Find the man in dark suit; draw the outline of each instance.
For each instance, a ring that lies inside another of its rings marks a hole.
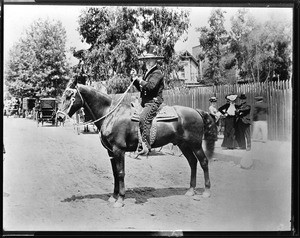
[[[141,106],[143,107],[140,117],[139,127],[141,135],[142,140],[138,148],[138,154],[148,154],[151,149],[150,140],[150,132],[152,121],[157,114],[158,110],[160,106],[163,102],[163,97],[162,93],[164,88],[164,77],[162,72],[159,68],[157,64],[157,60],[164,58],[161,56],[157,56],[155,49],[155,46],[151,45],[148,48],[147,53],[138,58],[140,60],[144,60],[147,70],[143,77],[138,77],[135,70],[131,70],[132,79],[136,88],[140,91],[141,102]]]
[[[236,117],[237,115],[236,128],[236,139],[240,148],[245,149],[249,151],[251,148],[251,137],[250,133],[251,117],[250,113],[251,109],[251,106],[247,104],[246,100],[247,98],[245,94],[241,94],[239,98],[241,103],[237,106]]]

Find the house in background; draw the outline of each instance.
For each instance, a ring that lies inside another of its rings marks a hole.
[[[180,57],[180,65],[182,66],[182,70],[178,72],[178,75],[181,80],[184,80],[186,86],[190,87],[195,86],[200,86],[199,82],[196,80],[198,79],[200,75],[199,66],[199,62],[191,53],[186,50],[186,51],[181,54]]]

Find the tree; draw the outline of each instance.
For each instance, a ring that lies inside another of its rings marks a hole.
[[[254,27],[251,20],[247,19],[247,15],[249,11],[244,9],[239,9],[236,15],[231,18],[231,24],[230,39],[229,50],[233,55],[232,57],[227,59],[226,66],[225,66],[228,71],[234,67],[236,71],[239,78],[245,79],[246,73],[246,67],[247,69],[246,63],[248,55],[247,47],[249,34]]]
[[[143,38],[148,39],[147,44],[152,44],[158,46],[158,54],[164,56],[164,61],[165,63],[164,68],[165,76],[167,76],[172,72],[174,68],[178,67],[178,60],[179,56],[175,54],[174,47],[176,43],[187,31],[190,25],[189,20],[189,11],[176,9],[177,8],[166,8],[140,8],[139,10],[141,15],[140,20],[140,24],[139,29],[141,29]]]
[[[206,82],[216,84],[220,84],[223,73],[220,64],[222,55],[226,45],[228,41],[228,35],[226,30],[224,26],[224,22],[225,20],[224,15],[226,12],[220,9],[214,9],[211,13],[211,15],[208,21],[209,26],[195,29],[200,33],[199,39],[203,54],[200,58],[205,58],[208,62],[208,66],[204,73],[204,78]]]
[[[291,64],[290,54],[291,52],[290,46],[291,38],[291,25],[286,21],[281,19],[277,21],[274,17],[264,23],[257,23],[246,10],[240,9],[235,17],[231,17],[231,25],[232,23],[230,38],[230,51],[235,55],[228,64],[228,69],[236,66],[238,69],[240,77],[245,80],[257,82],[271,80],[274,75],[279,75],[282,80],[288,79],[289,72],[288,71]]]
[[[38,96],[56,96],[60,94],[65,87],[68,80],[69,67],[66,61],[65,49],[66,37],[66,32],[60,21],[40,20],[34,22],[27,30],[24,37],[17,42],[10,51],[5,74],[6,84],[10,93],[15,97]]]
[[[124,7],[110,7],[92,8],[94,7],[86,9],[82,12],[79,18],[79,26],[78,30],[82,37],[82,40],[91,45],[90,48],[85,52],[83,60],[87,66],[90,77],[95,81],[109,80],[107,79],[114,74],[129,74],[131,68],[137,66],[133,59],[137,58],[138,53],[136,49],[138,45],[136,38],[136,35],[134,27],[137,23],[137,19],[133,16],[137,10]]]
[[[119,80],[124,79],[127,83],[119,83],[125,86],[121,92],[125,90],[128,83],[128,77],[132,68],[141,68],[142,64],[138,61],[138,57],[147,45],[154,44],[158,46],[158,52],[165,56],[165,60],[169,67],[167,73],[171,70],[173,59],[175,43],[188,28],[188,12],[164,8],[145,8],[123,7],[103,7],[99,8],[89,8],[83,11],[79,19],[79,31],[84,41],[91,45],[84,55],[86,64],[91,78],[95,81],[104,80],[108,80],[116,75],[122,75]],[[121,91],[118,87],[117,91]]]
[[[275,18],[275,16],[272,18],[263,25],[264,30],[261,35],[261,40],[265,57],[262,60],[262,66],[260,76],[260,81],[264,81],[271,80],[275,77],[275,80],[286,80],[290,78],[291,68],[291,37],[292,35],[291,24],[284,20]]]

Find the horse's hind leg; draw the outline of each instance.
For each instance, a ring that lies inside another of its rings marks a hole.
[[[190,148],[186,145],[180,144],[182,145],[178,145],[178,146],[188,161],[189,164],[191,169],[190,186],[189,190],[187,191],[185,195],[190,196],[196,195],[195,194],[196,181],[197,167],[197,159]]]
[[[205,186],[205,190],[202,195],[204,197],[209,197],[210,195],[210,187],[211,187],[209,175],[208,162],[208,160],[202,148],[202,147],[197,149],[193,149],[193,151],[195,155],[199,161],[204,173]]]

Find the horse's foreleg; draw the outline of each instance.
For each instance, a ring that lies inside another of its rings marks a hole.
[[[211,187],[209,175],[208,162],[208,160],[202,148],[202,147],[199,149],[193,150],[193,151],[195,155],[199,161],[204,173],[205,186],[205,190],[202,195],[204,197],[209,197],[210,195],[210,187]]]
[[[185,195],[190,196],[196,195],[195,194],[196,181],[197,167],[197,159],[194,155],[189,147],[184,145],[178,145],[178,146],[181,150],[184,155],[187,159],[191,169],[190,183],[190,187],[188,191],[187,191]]]
[[[114,207],[120,207],[124,206],[125,192],[125,184],[124,180],[125,176],[125,153],[123,153],[123,154],[115,158],[117,174],[118,179],[118,183],[119,195],[117,200],[114,205]],[[115,187],[117,186],[116,184]]]
[[[111,164],[113,172],[114,180],[114,190],[113,194],[109,199],[108,201],[111,202],[116,202],[117,198],[118,200],[119,190],[119,181],[117,168],[116,164],[116,160],[113,156],[113,158],[111,158]]]

